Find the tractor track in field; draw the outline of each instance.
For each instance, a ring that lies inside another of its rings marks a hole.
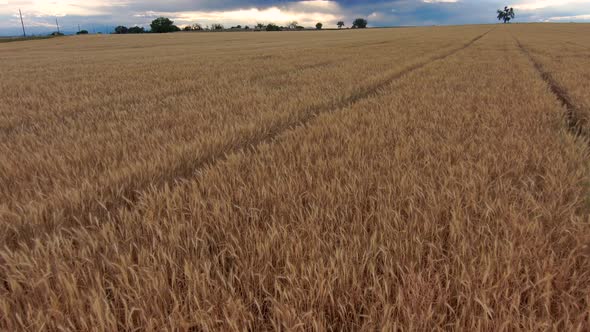
[[[337,112],[353,105],[363,100],[379,96],[384,88],[402,77],[437,61],[443,60],[471,46],[491,32],[493,28],[470,40],[461,46],[409,66],[402,70],[390,74],[381,80],[358,90],[349,96],[336,101],[308,107],[297,114],[294,118],[273,124],[264,131],[255,133],[241,140],[224,144],[213,149],[215,152],[195,159],[188,157],[178,165],[168,170],[155,180],[141,180],[138,186],[110,188],[104,192],[100,193],[99,197],[107,197],[105,201],[100,202],[95,199],[97,192],[89,191],[81,194],[82,199],[67,207],[60,207],[61,211],[60,220],[65,221],[57,223],[52,218],[54,212],[50,202],[43,206],[42,224],[35,223],[21,222],[5,232],[2,237],[8,249],[28,248],[43,239],[57,233],[69,239],[72,231],[81,227],[88,227],[92,224],[96,225],[96,216],[106,215],[109,221],[116,221],[118,217],[116,213],[110,214],[124,208],[131,209],[141,198],[143,193],[149,189],[159,189],[168,186],[172,187],[190,178],[209,167],[228,159],[230,155],[238,153],[254,153],[261,145],[271,143],[284,133],[299,128],[304,127],[317,117],[323,114]],[[16,239],[23,238],[23,234],[31,234],[25,241],[17,242]],[[134,183],[129,179],[125,179],[127,183]],[[107,194],[115,191],[116,195]]]
[[[565,116],[567,127],[569,132],[576,137],[582,138],[588,141],[588,134],[584,129],[587,122],[579,118],[580,110],[574,103],[564,87],[559,84],[551,75],[551,74],[544,69],[541,63],[536,60],[525,46],[521,44],[517,38],[513,36],[513,37],[522,53],[529,59],[540,76],[548,86],[553,94],[566,110]]]

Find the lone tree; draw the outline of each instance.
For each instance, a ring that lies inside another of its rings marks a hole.
[[[115,29],[115,33],[118,34],[124,34],[128,33],[128,28],[124,26],[117,26]]]
[[[368,22],[366,19],[362,18],[358,18],[353,21],[352,29],[353,28],[366,28],[368,23]]]
[[[88,34],[88,31],[86,30],[79,30],[81,31],[75,33],[78,35],[81,35]]]
[[[156,18],[158,19],[153,20],[151,24],[150,23],[151,30],[152,32],[157,33],[165,33],[179,31],[181,29],[172,23],[175,23],[168,18],[162,17]]]
[[[514,10],[511,6],[510,8],[506,6],[503,10],[497,10],[497,16],[498,20],[503,21],[503,23],[509,23],[510,21],[511,20],[515,18],[515,15]]]
[[[316,29],[319,30],[321,30],[323,26],[323,24],[319,22],[316,24]]]
[[[346,24],[342,21],[339,21],[337,24],[338,28],[340,29]]]
[[[298,25],[298,22],[296,21],[291,21],[293,22],[289,23],[288,28],[291,29],[296,29]]]

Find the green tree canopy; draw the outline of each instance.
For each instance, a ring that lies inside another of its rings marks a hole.
[[[118,34],[124,34],[128,33],[128,28],[125,26],[117,26],[115,29],[115,33]]]
[[[151,29],[152,32],[157,33],[166,33],[170,32],[181,31],[180,30],[177,26],[172,23],[175,23],[168,18],[162,17],[158,17],[160,18],[154,19],[150,25]]]
[[[272,23],[268,23],[270,24],[266,25],[266,31],[280,31],[283,29],[277,25]]]
[[[355,28],[366,28],[368,23],[368,22],[366,19],[362,18],[358,18],[354,20],[353,23],[352,27]]]
[[[142,27],[136,26],[132,27],[131,26],[128,30],[128,33],[144,33],[145,31],[146,30]]]
[[[497,16],[498,20],[503,21],[503,23],[509,23],[510,21],[511,20],[515,18],[515,13],[513,8],[511,6],[510,8],[506,6],[503,10],[497,10]]]

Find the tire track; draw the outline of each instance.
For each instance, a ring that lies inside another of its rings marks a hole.
[[[566,110],[565,117],[568,130],[574,136],[582,138],[588,141],[588,133],[584,129],[586,126],[586,121],[578,116],[582,111],[576,106],[568,94],[566,89],[562,86],[543,68],[542,64],[535,59],[527,48],[522,45],[518,39],[513,36],[513,37],[522,53],[527,57],[543,80],[544,80],[549,87],[551,91],[563,106]]]
[[[78,197],[84,197],[65,208],[60,207],[59,223],[56,218],[54,208],[50,205],[45,207],[42,212],[41,223],[29,223],[24,220],[6,230],[3,236],[5,244],[9,249],[26,248],[53,234],[73,234],[72,230],[78,227],[86,227],[91,224],[96,224],[97,216],[106,216],[109,220],[116,221],[118,217],[110,213],[120,209],[131,208],[140,200],[145,190],[149,188],[157,189],[176,185],[180,182],[189,179],[200,171],[228,159],[230,155],[238,153],[251,153],[256,151],[260,145],[272,142],[285,132],[306,126],[311,121],[321,114],[337,112],[366,99],[378,96],[383,93],[383,89],[395,81],[412,72],[420,69],[432,63],[449,57],[469,47],[484,37],[494,28],[472,39],[463,45],[454,49],[409,66],[402,70],[391,74],[379,81],[362,88],[349,96],[340,99],[334,102],[318,104],[307,108],[282,122],[278,122],[263,131],[254,133],[250,136],[237,141],[226,143],[214,148],[212,153],[194,159],[189,156],[154,181],[152,179],[139,181],[140,185],[114,188],[99,196],[108,198],[101,202],[95,200],[96,192],[88,191]],[[122,179],[122,183],[138,183],[131,179]]]

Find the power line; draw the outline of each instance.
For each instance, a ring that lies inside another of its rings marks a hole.
[[[23,20],[22,15],[22,13],[19,7],[19,13],[22,27],[23,33],[23,37],[26,37],[26,34]]]

